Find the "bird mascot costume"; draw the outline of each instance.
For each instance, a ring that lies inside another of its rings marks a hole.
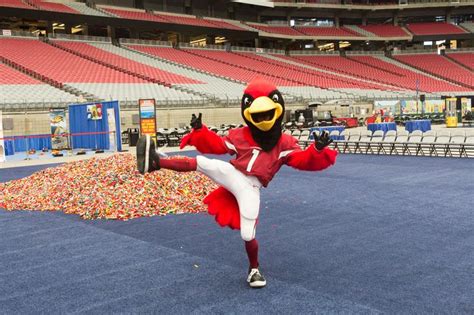
[[[137,168],[142,174],[163,168],[178,171],[197,171],[203,173],[219,185],[217,189],[207,195],[203,201],[208,207],[208,211],[220,225],[240,230],[249,261],[249,267],[247,281],[252,288],[260,288],[266,286],[266,280],[259,271],[258,252],[258,243],[255,238],[260,206],[260,188],[266,186],[284,163],[299,170],[320,171],[335,163],[337,152],[326,147],[332,142],[325,131],[319,136],[315,135],[315,143],[303,150],[299,147],[297,139],[282,132],[281,126],[284,110],[284,100],[274,84],[262,79],[257,78],[248,85],[244,92],[241,104],[241,114],[247,126],[230,130],[227,136],[222,137],[211,131],[201,122],[201,113],[197,118],[193,113],[191,123],[192,131],[182,139],[180,148],[192,145],[202,154],[230,154],[236,156],[228,162],[199,155],[195,158],[161,158],[155,150],[155,145],[149,136],[141,137],[137,144]]]

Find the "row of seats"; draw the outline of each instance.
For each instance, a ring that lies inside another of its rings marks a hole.
[[[461,83],[470,87],[474,87],[474,76],[471,71],[468,70],[451,61],[447,58],[443,56],[435,54],[417,54],[413,55],[396,55],[395,58],[400,61],[422,70],[450,80]]]
[[[402,89],[402,88],[409,89],[414,91],[418,89],[426,92],[445,91],[464,91],[466,88],[436,79],[405,69],[399,67],[384,60],[387,57],[377,56],[352,56],[348,58],[337,56],[294,56],[290,57],[282,57],[295,61],[301,62],[308,65],[329,70],[334,72],[363,78],[367,80],[375,81]]]
[[[115,67],[120,70],[127,72],[134,75],[141,75],[165,85],[180,84],[191,84],[202,83],[196,80],[159,69],[133,60],[104,50],[84,42],[72,41],[54,41],[55,44],[59,46],[88,57],[92,58],[98,62],[103,62],[109,66]],[[110,44],[103,44],[108,45],[113,46]]]
[[[385,24],[381,24],[377,25],[358,25],[356,26],[379,37],[403,37],[408,35],[403,29],[402,27],[393,25]]]
[[[244,69],[232,64],[220,62],[206,57],[206,52],[202,56],[199,50],[190,49],[186,50],[177,50],[172,48],[151,46],[131,45],[130,48],[161,58],[192,67],[199,70],[220,76],[221,77],[242,82],[248,82],[257,77],[262,77],[272,81],[279,86],[302,86],[302,84],[279,78],[266,74],[262,74],[253,70]]]
[[[347,133],[343,132],[344,140],[338,140],[334,141],[333,147],[341,153],[385,154],[396,155],[448,156],[469,157],[474,156],[474,132],[467,133],[462,130],[456,130],[452,132],[448,130],[432,130],[424,132],[417,130],[410,133],[404,130],[397,131],[393,130],[389,130],[384,134],[382,130],[378,130],[373,133],[369,130],[365,130],[360,132],[354,131]],[[332,131],[330,135],[334,136],[337,131]]]
[[[428,35],[463,34],[467,33],[465,30],[453,24],[444,22],[426,22],[424,23],[411,23],[406,26],[409,31],[415,35]]]
[[[215,97],[223,101],[236,102],[234,101],[240,100],[242,92],[245,87],[245,84],[229,81],[221,78],[197,71],[187,67],[168,62],[139,53],[130,49],[126,49],[112,45],[108,43],[89,43],[93,46],[109,52],[135,61],[145,65],[164,70],[171,73],[175,73],[192,79],[201,83],[174,83],[173,86],[177,86],[185,88],[208,95],[210,98]]]
[[[455,91],[459,92],[464,91],[468,91],[470,90],[462,86],[432,77],[418,71],[404,67],[396,61],[384,56],[351,56],[350,58],[365,64],[369,66],[384,70],[384,72],[389,72],[393,74],[391,77],[394,83],[398,85],[404,84],[408,89],[422,91],[430,93],[435,92],[444,92]],[[378,78],[383,80],[384,76]]]
[[[223,21],[198,18],[192,15],[185,15],[167,14],[157,11],[150,13],[143,10],[135,9],[129,9],[105,6],[98,5],[97,7],[106,12],[114,16],[128,19],[143,20],[163,23],[167,23],[214,28],[220,28],[236,30],[244,30],[244,28],[240,28],[235,25]]]
[[[459,53],[455,52],[457,53],[448,53],[447,56],[448,58],[452,59],[468,68],[471,68],[469,69],[474,70],[474,53]]]
[[[142,20],[166,23],[170,23],[186,25],[239,30],[245,30],[245,28],[237,26],[238,21],[231,23],[203,18],[198,18],[192,15],[180,15],[168,14],[157,11],[150,13],[143,10],[112,7],[97,5],[98,10],[93,9],[81,3],[71,2],[60,3],[37,0],[28,0],[30,4],[17,0],[1,0],[0,6],[51,11],[66,13],[108,16],[101,11],[104,11],[110,15],[128,19]],[[269,33],[296,36],[325,36],[344,37],[365,36],[347,27],[318,27],[298,26],[294,27],[286,26],[278,26],[259,24],[248,22],[247,25],[254,29]],[[453,24],[442,22],[434,22],[430,23],[412,23],[407,25],[407,29],[414,35],[462,34],[467,32],[463,29]],[[357,27],[377,36],[384,37],[391,37],[406,36],[407,34],[401,27],[390,25],[357,25]]]

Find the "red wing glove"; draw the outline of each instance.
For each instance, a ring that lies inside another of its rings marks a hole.
[[[211,131],[204,125],[203,126],[201,119],[202,115],[200,112],[198,117],[194,114],[192,115],[191,124],[193,130],[189,134],[182,138],[180,145],[181,149],[188,145],[195,146],[198,151],[205,154],[207,153],[212,154],[223,154],[228,153],[227,149],[222,138],[215,133]]]
[[[331,143],[334,141],[329,137],[329,133],[323,130],[320,136],[317,135],[316,132],[313,132],[313,137],[315,141],[314,144],[317,150],[320,151],[324,149],[326,147]]]
[[[290,154],[288,157],[286,164],[294,168],[301,170],[315,171],[319,171],[324,169],[334,164],[335,163],[338,152],[327,147],[332,141],[326,131],[319,136],[313,134],[315,141],[314,145],[310,146],[303,151],[296,151]]]

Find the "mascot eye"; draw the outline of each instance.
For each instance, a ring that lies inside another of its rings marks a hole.
[[[279,102],[280,100],[280,98],[278,94],[275,94],[271,97],[274,102]]]
[[[250,105],[252,102],[252,100],[248,97],[247,96],[245,97],[243,102],[245,106],[250,106]]]

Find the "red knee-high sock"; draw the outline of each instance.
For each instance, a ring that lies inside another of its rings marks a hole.
[[[170,157],[172,158],[166,158],[160,159],[159,163],[161,168],[169,169],[172,170],[180,172],[196,171],[197,167],[197,163],[196,158],[174,158]]]
[[[245,241],[245,246],[248,257],[249,258],[250,268],[258,268],[259,265],[258,260],[258,243],[256,239],[254,239],[250,241]]]

